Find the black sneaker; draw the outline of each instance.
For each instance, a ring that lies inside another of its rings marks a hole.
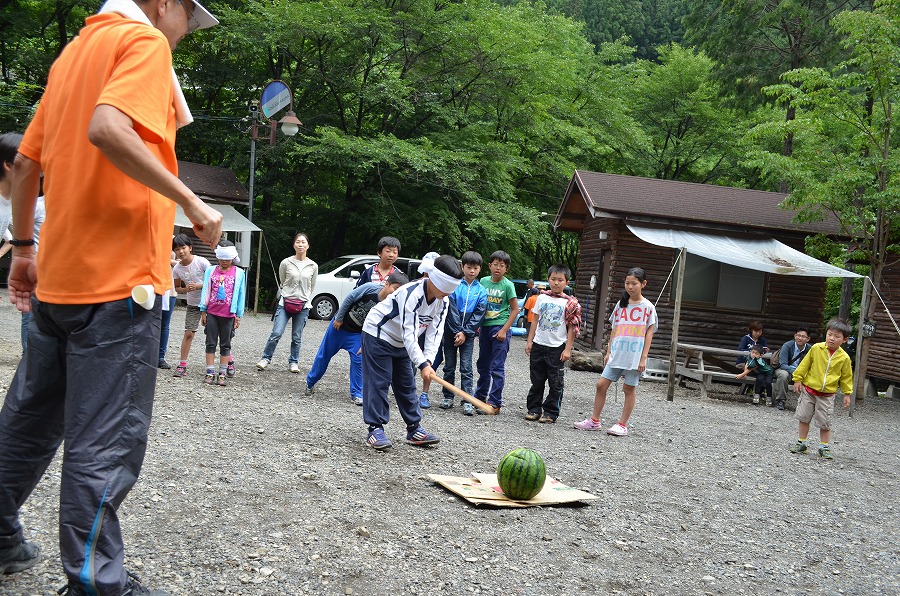
[[[33,566],[40,561],[40,546],[23,541],[12,547],[0,549],[0,573],[5,574],[20,572]]]
[[[121,596],[137,596],[141,595],[158,596],[168,596],[168,593],[162,590],[151,590],[141,585],[139,577],[130,571],[126,571],[127,575],[126,581]],[[86,596],[87,592],[78,584],[71,581],[57,592],[60,596],[64,595],[69,596]]]
[[[170,364],[164,359],[159,359],[158,366],[159,369],[163,369],[167,370],[171,368]]]

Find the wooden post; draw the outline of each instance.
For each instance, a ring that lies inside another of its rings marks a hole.
[[[262,252],[263,231],[260,229],[259,234],[257,264],[255,280],[256,284],[254,306],[254,315],[258,314],[258,307],[260,291],[259,285],[260,283],[261,256]]]
[[[854,373],[857,377],[854,383],[854,389],[851,398],[850,410],[849,414],[852,419],[855,411],[856,402],[860,393],[865,391],[866,386],[866,382],[865,378],[860,378],[858,375],[863,354],[863,343],[869,339],[862,336],[862,329],[868,313],[869,308],[871,279],[867,275],[863,279],[864,285],[862,295],[858,325],[855,358],[855,362],[853,363]],[[864,400],[864,394],[859,398]]]
[[[675,297],[675,307],[672,325],[672,331],[669,361],[668,383],[667,390],[667,401],[674,401],[675,376],[678,348],[677,349],[683,286],[685,268],[687,255],[686,248],[682,248],[678,258],[679,258],[678,268],[676,276]]]

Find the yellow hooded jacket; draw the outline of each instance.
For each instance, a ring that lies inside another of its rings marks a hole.
[[[811,389],[824,394],[835,394],[839,386],[845,395],[851,395],[853,390],[853,381],[851,361],[849,356],[842,348],[838,348],[833,354],[830,353],[825,342],[821,342],[812,346],[807,355],[802,360],[792,376],[793,381],[802,383]]]

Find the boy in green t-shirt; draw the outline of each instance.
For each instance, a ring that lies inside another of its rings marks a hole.
[[[487,309],[479,333],[479,352],[477,361],[478,379],[474,396],[493,406],[498,414],[502,404],[502,392],[505,381],[505,364],[509,350],[511,334],[509,330],[519,311],[515,288],[512,282],[505,278],[511,262],[510,256],[505,251],[496,251],[489,257],[489,268],[491,275],[481,279],[481,283],[487,292]],[[474,408],[465,408],[464,413],[472,415]]]

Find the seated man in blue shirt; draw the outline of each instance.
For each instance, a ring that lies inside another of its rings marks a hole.
[[[794,339],[784,343],[779,352],[778,359],[778,367],[775,371],[774,390],[775,404],[779,410],[784,410],[787,393],[792,383],[792,375],[810,348],[808,344],[810,338],[808,329],[802,325],[795,330]]]

